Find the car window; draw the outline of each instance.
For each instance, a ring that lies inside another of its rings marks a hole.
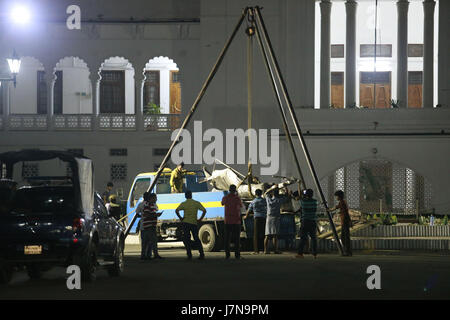
[[[75,204],[73,188],[24,188],[19,190],[13,195],[11,210],[13,213],[34,214],[56,213],[60,214],[73,213],[75,210]]]
[[[170,182],[170,175],[165,174],[160,176],[157,182],[156,191],[157,194],[164,194],[171,193]]]
[[[132,201],[139,200],[148,189],[148,188],[150,185],[150,178],[141,178],[136,181],[133,188],[131,199]]]

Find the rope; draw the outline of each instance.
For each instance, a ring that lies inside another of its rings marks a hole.
[[[248,165],[248,170],[247,174],[237,187],[241,187],[239,186],[246,181],[248,185],[248,190],[252,199],[254,196],[252,190],[251,185],[253,181],[252,168],[252,161],[251,157],[252,143],[251,136],[249,131],[252,127],[252,102],[253,72],[253,45],[254,25],[254,21],[253,16],[249,13],[247,17],[247,27],[246,31],[247,37],[247,98],[248,124],[247,122],[248,131],[247,129],[248,135],[249,156]]]

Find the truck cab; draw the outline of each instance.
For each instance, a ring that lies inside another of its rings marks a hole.
[[[203,238],[202,242],[207,250],[211,245],[211,238],[216,236],[220,233],[218,225],[223,224],[224,214],[224,207],[220,204],[225,192],[219,191],[208,191],[207,183],[202,181],[205,177],[203,171],[187,171],[184,176],[183,191],[187,190],[191,190],[193,194],[193,199],[201,202],[207,211],[206,215],[202,222],[199,233]],[[176,215],[175,210],[181,202],[185,201],[185,197],[184,193],[171,193],[171,189],[169,183],[172,170],[166,167],[158,179],[156,186],[151,192],[156,193],[158,198],[157,203],[159,210],[164,212],[159,218],[157,227],[159,240],[181,240],[181,235],[180,221]],[[143,200],[143,194],[147,191],[156,175],[156,171],[155,172],[141,173],[136,176],[130,189],[127,204],[128,223],[130,223],[135,213],[136,208]],[[129,232],[135,234],[139,233],[139,222],[139,217]],[[209,225],[204,228],[203,225]],[[217,246],[214,243],[212,247]]]

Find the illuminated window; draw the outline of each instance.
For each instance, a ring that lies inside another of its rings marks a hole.
[[[377,44],[376,49],[376,56],[379,57],[392,57],[392,45],[390,44]],[[364,58],[365,57],[374,57],[375,53],[375,46],[372,44],[361,44],[360,47],[360,57]]]
[[[423,57],[423,44],[408,44],[408,57]]]
[[[337,45],[331,45],[331,58],[344,58],[345,54],[344,46],[343,44],[339,44]]]

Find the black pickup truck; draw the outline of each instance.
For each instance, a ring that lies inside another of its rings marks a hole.
[[[31,186],[26,186],[13,190],[9,190],[9,199],[1,206],[0,219],[0,283],[9,283],[15,269],[25,267],[30,278],[39,278],[43,272],[54,266],[61,266],[78,265],[81,270],[81,278],[86,281],[93,281],[96,277],[96,269],[100,266],[105,266],[111,276],[119,276],[123,270],[124,230],[108,213],[99,194],[93,191],[93,182],[89,187],[92,177],[92,172],[82,172],[92,170],[90,160],[86,158],[76,158],[66,152],[44,151],[35,150],[30,156],[30,151],[23,151],[14,161],[18,159],[49,159],[53,157],[57,157],[73,164],[72,171],[77,173],[71,178],[49,178],[35,179]],[[0,162],[7,163],[11,155],[0,154]],[[77,165],[77,159],[81,161],[83,171]],[[1,178],[10,179],[12,175]]]

